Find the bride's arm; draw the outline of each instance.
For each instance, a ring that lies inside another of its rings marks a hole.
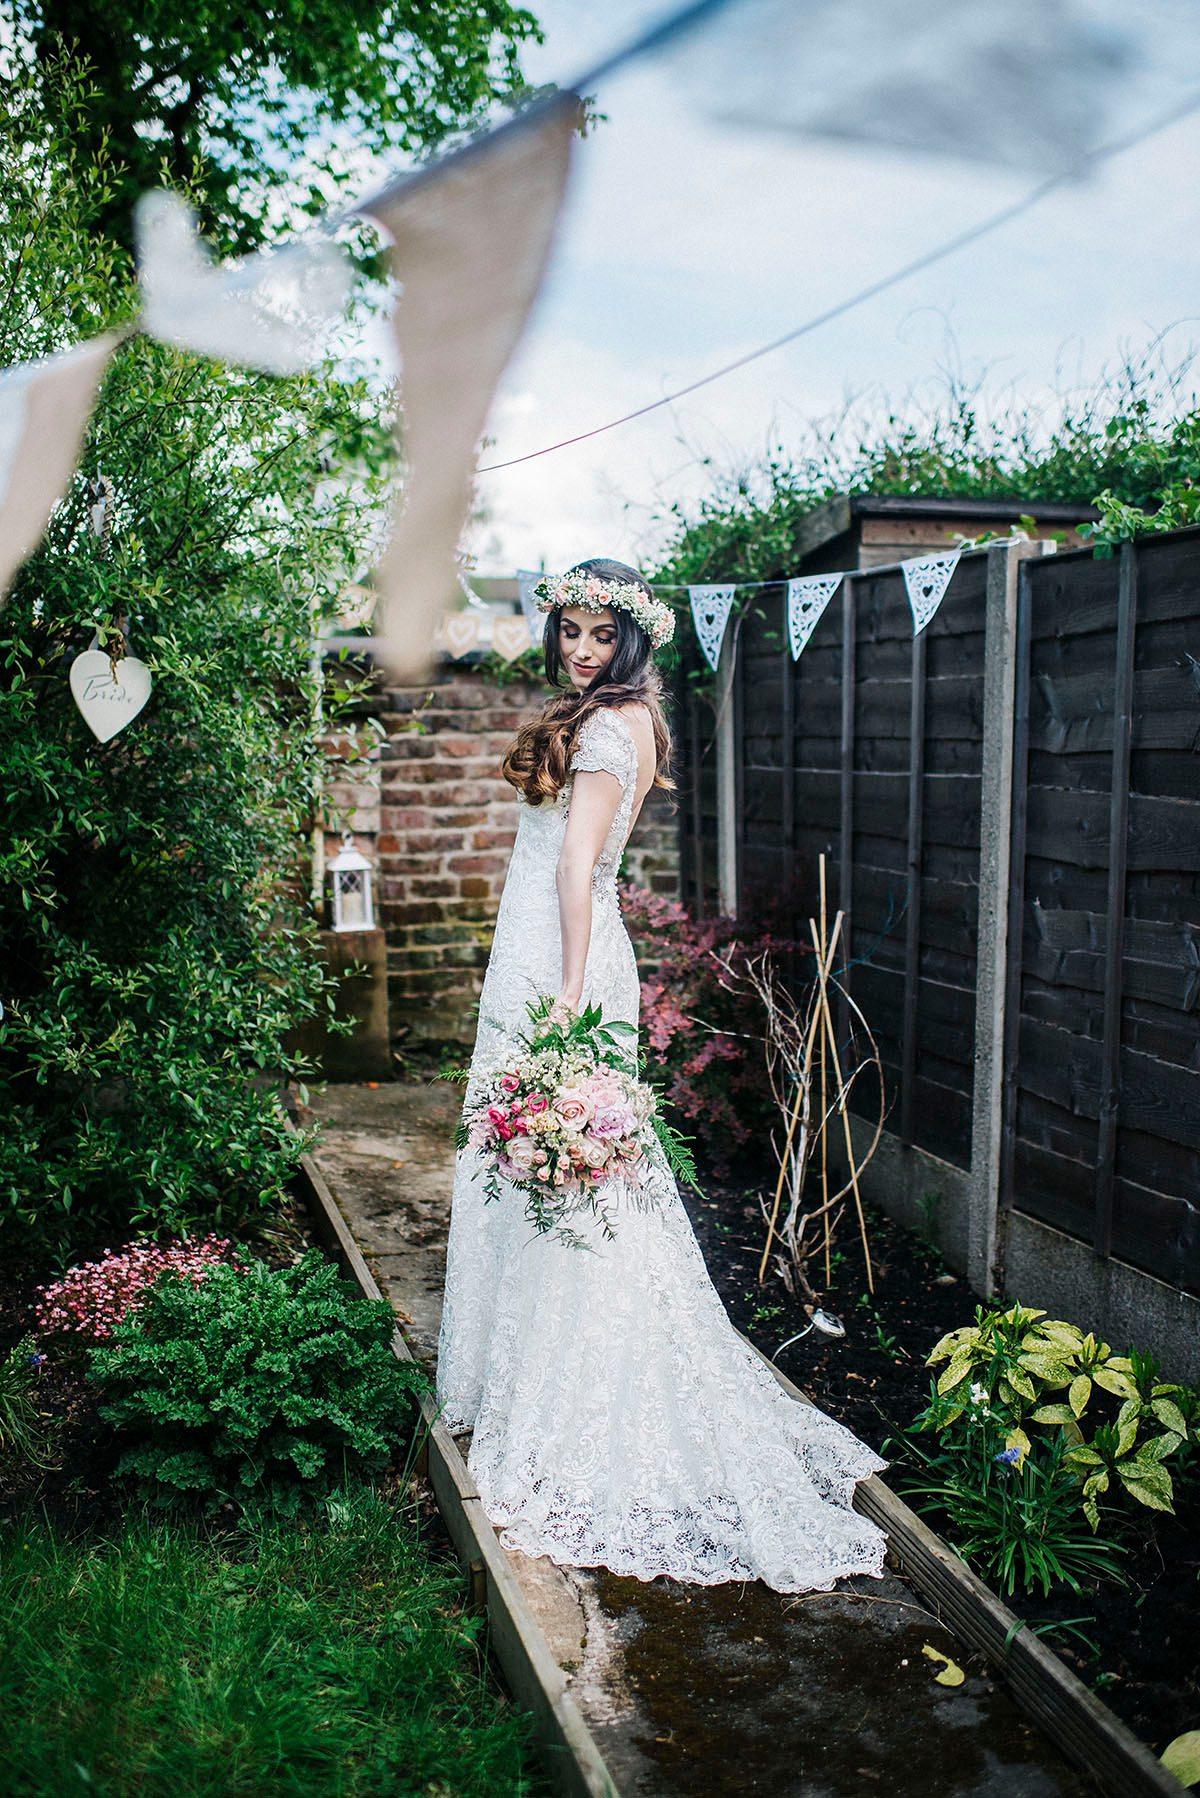
[[[568,819],[556,872],[562,949],[562,983],[558,999],[577,1011],[580,1004],[592,922],[592,874],[614,820],[622,797],[622,785],[615,775],[601,771],[588,771],[575,775]]]

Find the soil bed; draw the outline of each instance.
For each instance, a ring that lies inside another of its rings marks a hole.
[[[823,1308],[842,1318],[847,1335],[835,1340],[814,1331],[777,1353],[809,1320],[801,1302],[788,1294],[778,1276],[756,1285],[764,1231],[754,1192],[709,1185],[707,1197],[684,1194],[712,1278],[735,1324],[822,1408],[892,1460],[888,1483],[903,1493],[906,1475],[896,1437],[927,1404],[931,1374],[924,1359],[943,1333],[973,1320],[976,1298],[965,1281],[949,1274],[939,1254],[879,1212],[867,1214],[876,1292],[868,1294],[861,1248],[844,1221],[830,1287],[820,1293]],[[1007,1602],[1033,1626],[1074,1620],[1095,1652],[1074,1632],[1055,1631],[1049,1640],[1056,1651],[1156,1753],[1181,1732],[1200,1727],[1200,1643],[1194,1621],[1200,1590],[1200,1484],[1194,1472],[1186,1483],[1176,1482],[1176,1516],[1140,1511],[1122,1535],[1129,1586],[1095,1585],[1083,1592],[1018,1593]],[[953,1533],[941,1517],[929,1519],[953,1545]]]

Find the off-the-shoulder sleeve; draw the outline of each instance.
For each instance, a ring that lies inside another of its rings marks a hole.
[[[636,751],[629,728],[610,710],[600,709],[589,716],[581,726],[571,761],[571,772],[603,771],[613,774],[624,786],[636,759]]]

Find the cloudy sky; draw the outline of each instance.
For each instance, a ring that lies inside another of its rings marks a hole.
[[[835,418],[852,398],[862,409],[935,405],[950,376],[983,389],[996,404],[1053,409],[1056,394],[1088,387],[1126,351],[1140,352],[1159,332],[1174,363],[1200,338],[1200,114],[1168,128],[980,242],[794,344],[672,406],[574,447],[478,478],[490,518],[473,539],[479,573],[498,574],[602,553],[646,561],[663,540],[670,506],[691,510],[720,473],[754,464],[773,444],[800,452],[812,422]],[[549,279],[530,330],[493,409],[488,463],[525,455],[651,401],[773,338],[1015,200],[1036,184],[1037,175],[721,125],[683,87],[670,57],[631,64],[595,90],[606,119],[582,144]],[[529,79],[567,82],[667,8],[638,0],[540,0],[547,43],[525,57]],[[1163,94],[1135,96],[1121,126],[1158,112]]]

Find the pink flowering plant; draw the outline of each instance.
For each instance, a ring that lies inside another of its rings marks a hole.
[[[525,1214],[539,1233],[553,1232],[561,1241],[585,1246],[570,1220],[586,1213],[598,1220],[606,1238],[614,1237],[613,1208],[622,1194],[641,1206],[653,1202],[652,1163],[646,1151],[657,1140],[675,1176],[695,1183],[695,1170],[687,1143],[662,1115],[656,1090],[641,1079],[621,1040],[637,1036],[633,1026],[617,1019],[606,1023],[598,1006],[560,1023],[552,1019],[550,999],[529,1005],[531,1032],[519,1039],[524,1049],[493,1073],[476,1102],[468,1106],[459,1133],[459,1146],[473,1148],[486,1166],[485,1193],[489,1201],[501,1197],[506,1181],[526,1197]]]
[[[61,1279],[40,1287],[34,1313],[40,1335],[94,1342],[110,1339],[116,1326],[142,1307],[148,1294],[162,1276],[170,1271],[197,1286],[217,1264],[241,1264],[238,1250],[230,1240],[210,1234],[201,1239],[179,1240],[164,1244],[153,1241],[132,1242],[119,1250],[108,1248],[100,1258],[69,1270]]]

